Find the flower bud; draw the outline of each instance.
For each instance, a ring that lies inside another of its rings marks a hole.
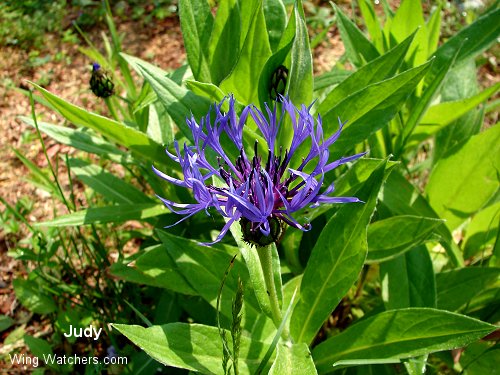
[[[93,63],[92,68],[92,73],[90,81],[90,87],[92,91],[97,97],[106,98],[110,97],[114,92],[114,85],[111,79],[106,72],[105,73],[98,63]]]
[[[273,72],[271,79],[269,92],[272,99],[277,100],[280,95],[284,95],[286,87],[288,74],[288,70],[285,66],[281,65]]]

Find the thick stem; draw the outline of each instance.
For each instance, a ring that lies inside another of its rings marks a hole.
[[[282,320],[282,316],[279,304],[273,272],[272,265],[272,254],[271,245],[263,247],[256,248],[259,256],[259,257],[264,276],[265,284],[269,299],[270,303],[272,318],[274,323],[277,329],[279,327]]]

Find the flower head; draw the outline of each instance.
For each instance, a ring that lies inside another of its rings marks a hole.
[[[314,119],[308,107],[296,108],[288,98],[281,97],[282,104],[280,114],[276,105],[271,109],[266,105],[264,113],[252,105],[246,106],[237,119],[234,97],[229,97],[229,110],[225,114],[221,109],[224,101],[217,105],[198,123],[193,116],[185,120],[193,135],[194,145],[183,145],[182,150],[178,143],[174,142],[175,154],[167,153],[172,159],[180,164],[184,176],[182,180],[167,175],[153,167],[155,173],[169,182],[192,190],[196,203],[182,204],[159,197],[171,211],[185,216],[174,225],[203,210],[213,208],[228,220],[214,242],[220,241],[235,221],[239,221],[246,241],[259,246],[264,246],[277,241],[282,233],[282,226],[286,224],[304,231],[310,230],[310,223],[302,225],[293,217],[294,213],[308,206],[316,207],[324,203],[337,203],[360,202],[356,197],[333,197],[334,185],[329,185],[321,192],[325,174],[342,164],[358,159],[363,153],[329,162],[329,149],[340,135],[343,124],[339,122],[339,130],[324,140],[321,116]],[[243,146],[243,129],[249,117],[253,119],[267,144],[267,156],[259,153],[257,140],[252,155],[247,155]],[[280,126],[293,126],[293,134],[289,147],[285,150],[276,144]],[[239,156],[233,161],[221,145],[221,137],[224,133],[239,150]],[[305,145],[306,139],[310,148],[296,168],[291,167],[301,145]],[[217,166],[209,162],[210,150],[217,155]],[[213,176],[220,181],[216,185],[212,181]]]
[[[97,62],[92,63],[92,73],[91,78],[89,82],[92,92],[97,96],[103,98],[107,98],[114,94],[114,84],[111,79],[109,75],[105,72]]]

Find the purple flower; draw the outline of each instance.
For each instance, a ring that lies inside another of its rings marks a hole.
[[[229,99],[229,111],[225,114],[221,109],[224,99],[219,105],[215,105],[199,123],[192,117],[186,121],[193,135],[194,145],[181,148],[174,140],[175,154],[167,153],[169,157],[180,164],[184,176],[182,180],[167,175],[153,167],[156,174],[169,182],[192,190],[196,203],[182,204],[159,197],[171,211],[184,216],[178,223],[203,210],[208,214],[208,209],[213,208],[227,218],[227,222],[216,239],[212,244],[221,240],[235,221],[239,221],[246,241],[261,247],[279,240],[284,223],[306,232],[311,227],[309,223],[302,225],[293,217],[294,213],[308,206],[317,208],[320,204],[358,202],[356,197],[333,197],[334,183],[321,191],[325,174],[340,165],[355,160],[365,154],[361,153],[329,162],[329,149],[341,134],[343,124],[339,121],[339,130],[324,140],[321,116],[313,118],[308,107],[296,108],[289,99],[281,97],[282,108],[279,114],[276,104],[272,110],[266,105],[264,113],[252,105],[246,106],[237,119],[234,99],[231,95]],[[249,116],[254,120],[268,147],[268,155],[259,155],[257,140],[252,157],[246,154],[243,145],[243,129]],[[280,126],[293,126],[293,135],[288,149],[284,151],[276,144]],[[229,138],[240,152],[236,160],[231,160],[220,143],[221,136]],[[299,148],[308,139],[311,148],[296,168],[291,168],[291,163]],[[217,156],[218,166],[209,163],[209,155],[214,152]],[[213,177],[220,181],[213,185]]]

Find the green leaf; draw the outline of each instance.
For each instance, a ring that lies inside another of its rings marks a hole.
[[[204,97],[210,100],[210,102],[221,102],[226,95],[227,94],[217,86],[211,83],[199,82],[198,81],[186,80],[186,85],[192,92],[199,96]],[[222,108],[227,111],[229,107],[227,101]]]
[[[194,241],[168,234],[163,231],[157,231],[158,235],[166,247],[176,266],[187,281],[196,290],[199,295],[214,307],[216,307],[217,296],[224,274],[234,255],[238,254],[238,249],[232,246],[222,245],[207,247],[201,245]],[[236,259],[233,264],[231,272],[226,279],[221,298],[221,313],[227,317],[231,317],[232,304],[237,288],[238,275],[245,285],[245,302],[243,306],[243,326],[250,332],[260,313],[258,303],[253,294],[246,267],[240,260]]]
[[[437,227],[441,225],[444,221],[438,219],[418,216],[404,215],[399,216],[394,216],[387,219],[374,222],[368,228],[368,248],[367,263],[376,262],[380,262],[394,258],[427,240]]]
[[[300,298],[292,314],[290,326],[291,335],[296,342],[310,343],[324,322],[350,288],[358,276],[366,256],[367,248],[366,230],[374,209],[378,193],[384,179],[385,167],[385,162],[371,176],[355,196],[367,203],[357,203],[345,204],[328,222],[322,231],[313,249],[305,270],[300,289]]]
[[[172,323],[164,325],[145,328],[135,325],[113,324],[115,328],[157,361],[165,365],[208,374],[224,374],[221,363],[222,343],[217,328],[198,324]],[[253,341],[245,336],[241,337],[239,368],[241,374],[253,374],[259,364],[259,358],[265,350],[263,343]]]
[[[15,155],[26,167],[30,172],[30,182],[34,185],[50,193],[52,197],[57,197],[59,200],[64,201],[64,197],[62,196],[60,191],[57,186],[48,175],[45,171],[40,168],[35,164],[28,159],[17,150],[13,147],[12,150]]]
[[[353,73],[351,71],[343,70],[337,68],[333,68],[330,72],[327,72],[321,75],[314,77],[314,91],[321,90],[338,84],[343,81]]]
[[[110,139],[120,144],[141,155],[148,160],[165,160],[163,147],[149,138],[145,134],[123,124],[99,115],[89,112],[62,99],[37,85],[32,83],[45,99],[49,102],[51,106],[70,122],[78,126],[82,126],[90,128]]]
[[[222,80],[228,76],[232,70],[238,58],[240,50],[240,43],[241,23],[239,7],[237,0],[228,0],[220,3],[218,8],[209,43],[208,53],[212,83],[216,85],[220,84]]]
[[[264,0],[263,3],[266,26],[270,46],[272,51],[276,51],[280,42],[281,37],[286,26],[287,18],[287,14],[285,6],[282,0]]]
[[[57,307],[53,299],[44,293],[42,287],[34,281],[21,279],[14,279],[12,283],[16,297],[24,307],[33,312],[39,314],[48,314],[56,311]]]
[[[436,275],[438,306],[441,309],[452,311],[457,311],[464,307],[470,300],[496,282],[500,280],[500,268],[472,267],[452,270],[439,273]]]
[[[37,357],[42,358],[46,357],[48,355],[53,355],[53,351],[52,348],[48,342],[40,338],[38,338],[28,335],[24,335],[24,342],[29,348],[32,354]],[[50,366],[50,362],[46,364]]]
[[[370,34],[372,41],[374,45],[378,51],[382,51],[383,47],[383,35],[381,27],[373,5],[370,0],[360,0],[358,4],[365,24],[369,34]]]
[[[414,34],[385,54],[371,61],[353,73],[332,90],[322,102],[318,109],[318,113],[326,113],[348,96],[364,87],[391,77],[395,74],[402,62],[412,42]]]
[[[457,65],[466,60],[473,58],[485,50],[496,41],[500,33],[500,24],[498,20],[500,16],[500,8],[494,9],[483,15],[474,22],[461,30],[450,38],[442,45],[438,48],[435,54],[436,58],[435,62],[429,74],[426,78],[427,83],[433,82],[439,71],[445,66],[451,64],[457,51],[459,51],[454,63]]]
[[[236,99],[243,104],[249,104],[258,102],[258,84],[262,69],[266,61],[271,55],[271,50],[267,33],[264,15],[262,7],[262,2],[256,2],[256,8],[252,9],[252,13],[245,16],[251,19],[251,24],[238,59],[234,68],[228,76],[221,82],[220,87],[223,91],[233,93]]]
[[[58,142],[86,152],[109,158],[109,159],[119,163],[132,163],[133,159],[131,155],[121,150],[111,143],[97,136],[87,129],[75,129],[63,126],[59,126],[45,122],[37,121],[40,131],[46,134],[50,137]],[[35,128],[35,125],[31,118],[20,116],[19,118],[25,123]]]
[[[485,101],[497,92],[500,87],[500,83],[499,83],[486,89],[480,93],[471,97],[464,99],[440,103],[428,108],[420,122],[413,132],[410,138],[409,143],[406,147],[411,147],[421,142],[427,138],[433,135],[477,106]]]
[[[150,138],[163,145],[171,143],[174,138],[174,127],[171,119],[165,107],[157,100],[153,104],[148,106],[148,120],[146,133]]]
[[[0,315],[0,332],[2,332],[11,327],[15,322],[13,319],[6,315],[2,315],[4,314]]]
[[[426,190],[431,205],[440,217],[447,220],[446,224],[450,230],[454,229],[468,217],[483,207],[498,190],[498,167],[500,163],[500,126],[496,125],[479,134],[472,137],[464,144],[455,146],[445,157],[441,159],[431,173]]]
[[[207,113],[210,103],[207,99],[197,96],[190,91],[180,86],[170,79],[165,71],[155,66],[135,57],[124,54],[122,54],[125,59],[151,86],[173,120],[185,136],[191,140],[192,136],[191,132],[187,126],[185,120],[187,116],[193,115],[197,118],[199,118]]]
[[[399,162],[388,161],[381,159],[366,158],[366,157],[358,160],[343,174],[335,180],[335,196],[354,196],[359,189],[364,185],[373,172],[383,164],[386,165],[386,173],[388,174]],[[324,204],[315,209],[306,208],[301,214],[307,216],[311,221],[333,208],[337,206]],[[327,174],[325,185],[332,183],[334,181],[329,179]]]
[[[420,245],[392,260],[385,262],[380,265],[380,276],[382,291],[382,298],[387,309],[393,309],[411,307],[436,307],[436,286],[432,260],[428,251],[425,246]]]
[[[101,207],[84,209],[70,214],[60,216],[55,219],[35,224],[37,226],[50,227],[73,226],[85,225],[97,223],[122,222],[130,220],[143,220],[170,212],[162,205],[155,203],[142,203],[140,204],[123,204],[112,206]]]
[[[464,142],[474,135],[479,133],[484,122],[483,115],[485,108],[483,107],[469,112],[436,133],[434,145],[432,162],[434,166],[447,152],[455,146]],[[459,100],[467,98],[478,94],[480,90],[477,78],[477,70],[474,59],[471,59],[457,66],[448,73],[440,93],[443,102]]]
[[[346,361],[356,363],[360,360],[370,363],[394,362],[400,359],[418,356],[437,351],[452,349],[466,345],[485,336],[497,328],[494,326],[465,316],[444,311],[426,308],[410,308],[384,312],[354,324],[338,335],[333,337],[318,345],[313,351],[313,356],[319,373],[330,372],[335,364],[339,365]]]
[[[154,281],[155,285],[180,293],[188,295],[196,295],[195,291],[188,282],[182,275],[179,269],[173,260],[172,256],[169,252],[170,249],[164,245],[159,244],[148,250],[142,255],[135,260],[135,267],[138,271]]]
[[[206,0],[180,0],[179,5],[179,14],[182,33],[188,61],[195,79],[204,82],[211,82],[210,67],[208,61],[208,45],[214,22],[210,7]]]
[[[421,1],[409,0],[403,0],[397,10],[390,27],[390,34],[398,43],[416,31],[415,41],[410,48],[409,55],[412,59],[412,66],[420,65],[426,61],[428,56],[428,44],[427,30],[425,26]]]
[[[106,198],[116,203],[130,204],[135,203],[152,203],[152,199],[143,193],[142,191],[109,173],[100,167],[80,159],[71,158],[69,161],[69,165],[73,174],[86,185],[102,195]]]
[[[289,345],[285,344],[279,344],[277,348],[277,356],[269,372],[269,375],[293,375],[297,374],[306,375],[312,375],[317,374],[316,369],[307,345],[303,343],[298,343]]]
[[[397,171],[394,171],[389,177],[384,187],[381,199],[381,203],[389,209],[394,215],[410,215],[423,216],[433,218],[439,218],[435,211],[431,207],[425,198],[423,198],[411,183]],[[463,266],[464,262],[461,251],[455,243],[453,239],[450,231],[445,224],[436,228],[437,233],[442,237],[441,243],[445,249],[452,262],[457,266]]]
[[[284,64],[288,65],[287,68],[291,68],[288,61],[290,51],[294,43],[296,36],[296,29],[295,12],[292,12],[289,22],[282,36],[276,52],[269,58],[263,68],[259,81],[259,85],[258,89],[260,105],[261,109],[264,109],[264,103],[271,103],[275,98],[270,98],[270,89],[273,75],[277,68]]]
[[[441,21],[441,5],[437,5],[439,6],[433,11],[428,19],[426,26],[428,39],[427,43],[428,45],[428,56],[432,55],[436,50],[438,46],[440,33]]]
[[[464,240],[465,244],[464,249],[464,257],[469,258],[477,254],[485,248],[488,244],[492,245],[499,230],[500,220],[500,202],[491,205],[481,211],[473,217],[466,230]]]
[[[290,21],[295,20],[295,38],[291,50],[291,63],[285,95],[286,94],[295,106],[299,106],[303,104],[308,105],[311,103],[313,90],[313,74],[312,57],[306,23],[304,17],[302,7],[302,2],[299,0],[295,3],[294,10],[294,16]]]
[[[337,18],[337,23],[343,43],[345,47],[347,58],[357,67],[361,67],[366,62],[373,60],[379,56],[377,49],[374,46],[358,28],[337,6],[332,4],[334,8]]]
[[[323,123],[325,127],[325,135],[333,134],[338,126],[338,117],[343,121],[348,121],[343,129],[342,134],[335,143],[332,158],[342,156],[356,144],[364,140],[384,126],[393,118],[426,73],[430,65],[427,63],[397,75],[390,79],[370,85],[351,95],[346,98],[329,111],[323,114]]]

